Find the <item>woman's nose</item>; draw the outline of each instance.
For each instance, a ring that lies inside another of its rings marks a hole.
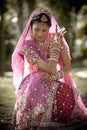
[[[37,34],[40,36],[44,35],[43,34],[41,31]]]

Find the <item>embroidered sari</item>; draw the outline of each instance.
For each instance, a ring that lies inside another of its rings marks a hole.
[[[37,68],[37,67],[34,63],[35,59],[40,57],[41,58],[45,61],[47,62],[47,55],[46,51],[44,47],[33,40],[32,38],[28,39],[28,36],[26,32],[26,36],[27,36],[24,40],[22,45],[21,48],[16,51],[14,51],[18,53],[13,53],[17,56],[16,54],[18,54],[18,56],[21,61],[21,63],[24,67],[24,69],[23,69],[21,65],[19,67],[20,62],[16,62],[16,66],[17,64],[20,70],[23,70],[21,74],[21,75],[24,74],[23,77],[21,76],[22,79],[19,84],[17,88],[16,95],[16,101],[13,114],[13,121],[14,127],[15,127],[19,130],[23,130],[28,129],[31,127],[37,126],[42,127],[56,127],[61,129],[64,128],[68,129],[67,126],[72,123],[76,121],[83,120],[87,119],[87,109],[83,103],[75,85],[71,75],[70,73],[64,76],[64,78],[60,80],[53,81],[47,82],[43,82],[40,80],[45,72]],[[61,69],[63,66],[62,61],[61,54],[64,50],[64,48],[67,52],[67,46],[63,41],[62,45],[58,59],[57,69]],[[20,78],[20,72],[19,70],[19,75],[16,73],[17,71],[14,71],[14,74],[17,74],[16,76],[18,76],[15,78]],[[18,68],[15,69],[14,64],[13,66],[13,70],[15,70]]]

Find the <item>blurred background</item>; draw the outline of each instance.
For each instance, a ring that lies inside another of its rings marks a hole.
[[[54,15],[60,26],[60,27],[65,26],[67,33],[65,36],[70,48],[72,59],[72,71],[73,77],[80,92],[83,97],[85,103],[87,104],[87,98],[84,98],[87,93],[87,3],[83,0],[73,0],[73,2],[70,1],[72,0],[13,0],[15,1],[9,0],[3,0],[1,1],[0,2],[0,128],[4,128],[4,126],[8,125],[8,122],[10,122],[13,108],[15,100],[15,96],[14,95],[15,89],[12,83],[12,78],[11,59],[12,53],[21,34],[25,26],[30,14],[35,8],[40,7],[46,8]],[[4,130],[10,130],[10,128],[8,128]]]

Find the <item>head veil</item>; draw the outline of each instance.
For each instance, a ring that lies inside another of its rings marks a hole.
[[[47,9],[40,8],[36,8],[31,14],[27,23],[20,37],[16,46],[12,55],[12,65],[11,63],[13,74],[13,83],[16,89],[17,90],[19,86],[20,83],[24,77],[24,61],[23,57],[20,56],[19,53],[20,50],[24,44],[24,42],[26,39],[30,39],[31,38],[30,27],[30,23],[32,18],[36,13],[43,12],[47,14],[51,19],[51,26],[49,32],[50,30],[50,34],[51,33],[55,32],[56,23],[58,26],[58,31],[60,28],[57,22],[50,12],[49,13]],[[71,74],[67,74],[64,78],[68,84],[73,85],[73,82]],[[69,48],[67,42],[66,43],[64,36],[62,39],[63,42],[62,42],[66,48],[68,55],[70,55],[70,53]]]

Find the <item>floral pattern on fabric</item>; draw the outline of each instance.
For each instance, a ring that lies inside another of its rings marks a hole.
[[[42,71],[37,69],[37,71],[33,68],[32,67],[33,71],[23,79],[19,87],[19,89],[17,93],[17,98],[14,110],[13,119],[13,123],[17,130],[23,130],[32,126],[38,126],[47,127],[52,126],[54,127],[65,126],[66,124],[67,123],[76,119],[76,120],[81,119],[81,120],[84,119],[85,116],[87,116],[87,111],[85,107],[85,112],[80,106],[78,100],[79,93],[77,91],[75,87],[66,84],[66,83],[59,81],[45,82],[45,83],[40,80],[43,75],[45,72]],[[40,52],[44,60],[46,60],[46,55],[44,56],[45,53],[43,48],[43,53],[42,51],[39,47],[38,49],[40,49],[36,52],[34,47],[29,46],[29,48],[23,48],[21,54],[28,58],[27,59],[31,66],[34,66],[34,59],[40,56]]]

